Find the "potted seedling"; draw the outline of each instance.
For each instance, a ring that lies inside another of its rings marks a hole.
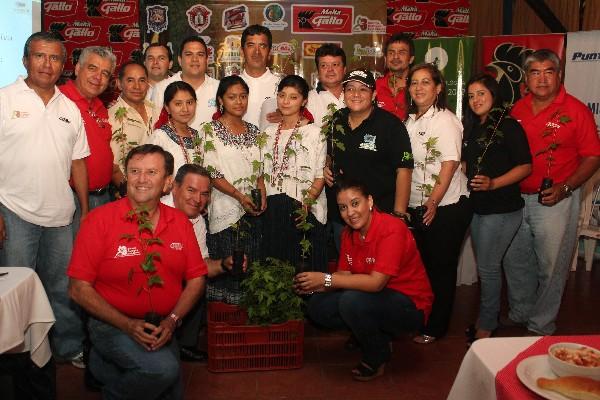
[[[140,263],[140,268],[147,278],[145,282],[138,288],[137,295],[144,291],[148,295],[149,309],[144,318],[145,322],[151,323],[155,326],[159,326],[163,317],[155,311],[152,300],[152,289],[157,286],[163,286],[164,282],[162,278],[157,271],[155,262],[160,259],[160,253],[155,251],[149,251],[148,249],[151,245],[163,243],[161,239],[154,236],[148,210],[144,207],[139,207],[128,212],[126,216],[126,220],[136,222],[138,226],[137,235],[127,234],[121,236],[129,241],[134,240],[139,242],[144,260]],[[132,267],[128,274],[128,281],[130,285],[133,281],[135,267]],[[152,331],[146,328],[145,333],[151,333]]]
[[[427,210],[427,208],[424,204],[425,198],[430,196],[436,183],[439,183],[439,175],[435,174],[431,174],[428,178],[427,173],[427,165],[434,163],[441,155],[441,153],[436,147],[438,141],[438,137],[430,137],[427,141],[423,143],[426,152],[423,162],[415,162],[415,166],[423,172],[423,183],[417,186],[417,190],[421,192],[421,199],[420,206],[416,207],[414,213],[411,217],[412,227],[418,230],[423,230],[427,227],[423,221],[423,217]]]
[[[329,139],[328,148],[329,148],[329,152],[328,156],[330,169],[333,177],[333,181],[335,182],[339,175],[339,170],[335,162],[335,155],[337,150],[345,151],[345,144],[336,137],[336,133],[344,134],[344,130],[343,126],[339,121],[339,115],[337,114],[337,110],[334,103],[330,103],[327,108],[328,112],[323,118],[323,124],[321,129],[321,133],[326,140]]]
[[[243,244],[243,240],[246,236],[247,233],[244,230],[248,222],[242,218],[235,223],[231,225],[234,233],[234,236],[232,252],[232,258],[233,264],[231,272],[235,276],[241,276],[243,273],[244,251]]]

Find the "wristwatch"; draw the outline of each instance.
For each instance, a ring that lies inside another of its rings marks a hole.
[[[331,287],[332,285],[332,275],[330,274],[325,274],[324,277],[324,287],[327,288]]]
[[[182,322],[180,317],[176,314],[175,313],[171,313],[168,317],[174,322],[176,327],[177,327],[181,326]]]
[[[562,189],[566,199],[571,196],[573,191],[573,190],[567,183],[563,184]]]

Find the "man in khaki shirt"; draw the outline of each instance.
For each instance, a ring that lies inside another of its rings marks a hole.
[[[153,111],[154,107],[151,102],[145,100],[149,86],[147,69],[144,65],[131,61],[124,64],[119,71],[118,84],[121,94],[113,105],[108,109],[109,119],[112,129],[111,147],[114,155],[113,175],[112,182],[120,191],[126,187],[123,166],[123,162],[130,149],[144,143],[153,130]]]

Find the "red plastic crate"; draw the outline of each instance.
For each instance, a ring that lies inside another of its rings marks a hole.
[[[263,370],[290,369],[301,368],[303,360],[304,325],[303,321],[297,320],[279,324],[265,326],[245,325],[247,318],[246,312],[237,306],[218,302],[208,302],[208,371],[215,372],[252,371]]]

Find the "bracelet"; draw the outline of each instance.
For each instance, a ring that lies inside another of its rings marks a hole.
[[[438,206],[438,203],[435,199],[431,198],[430,199],[432,204],[436,207]]]
[[[332,274],[325,274],[324,277],[324,287],[327,288],[331,287],[332,285]]]
[[[174,322],[175,326],[175,327],[179,327],[181,325],[182,321],[180,317],[176,314],[172,312],[168,317],[168,318]]]

